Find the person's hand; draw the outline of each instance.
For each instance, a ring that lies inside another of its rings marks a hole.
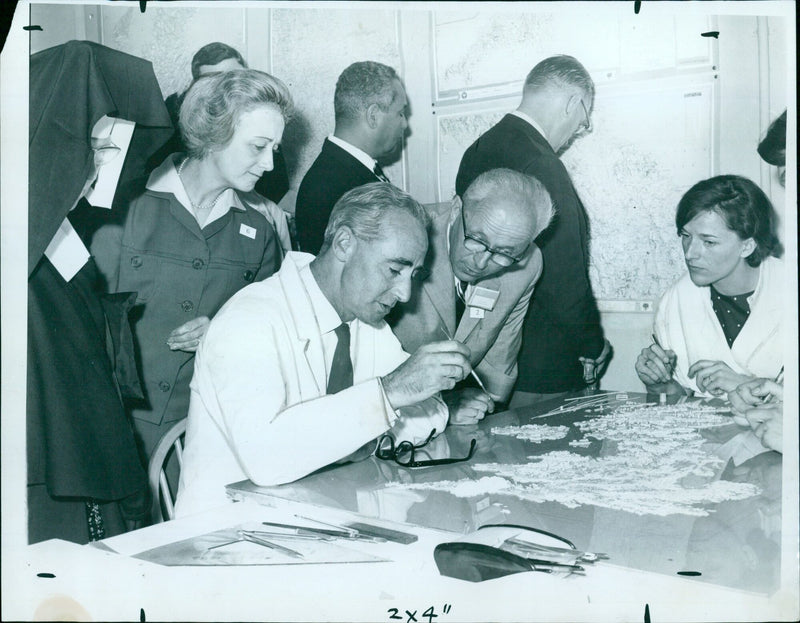
[[[469,361],[470,350],[460,342],[452,341],[433,342],[422,346],[402,364],[382,378],[383,387],[389,402],[396,409],[414,404],[426,399],[443,390],[451,389],[471,371],[471,365]]]
[[[751,379],[752,377],[736,373],[725,363],[721,361],[705,360],[698,360],[689,367],[688,372],[688,376],[695,379],[697,386],[700,391],[709,393],[715,396],[719,396],[725,393],[730,392],[743,383]]]
[[[602,377],[605,372],[613,354],[613,348],[609,340],[604,338],[603,348],[598,356],[594,359],[595,364],[596,376],[598,379]]]
[[[765,447],[769,448],[778,452],[782,452],[782,437],[783,403],[769,403],[747,410],[745,416],[754,433]]]
[[[654,343],[643,349],[638,357],[635,365],[635,369],[641,381],[647,386],[656,386],[669,383],[672,379],[673,374],[677,361],[677,356],[674,351],[661,348],[658,344]]]
[[[756,378],[739,385],[733,390],[728,393],[728,400],[731,405],[733,420],[741,426],[749,426],[745,413],[750,409],[763,403],[762,397],[754,394],[753,390],[761,385],[764,379]]]
[[[762,405],[766,402],[781,401],[783,397],[783,387],[771,380],[763,378],[755,378],[739,385],[732,391],[728,392],[728,399],[732,408],[734,421],[745,427],[749,424],[744,414],[751,408]]]
[[[490,396],[478,388],[466,388],[443,393],[442,397],[447,405],[449,412],[449,425],[470,425],[482,420],[486,414],[494,411],[494,402]]]
[[[611,343],[604,338],[603,347],[600,354],[595,359],[581,356],[579,360],[583,367],[584,371],[584,382],[588,385],[594,384],[602,377],[609,362],[612,351]]]
[[[170,350],[181,350],[189,352],[195,352],[207,330],[210,323],[209,317],[201,316],[188,321],[171,332],[167,340],[167,344]]]

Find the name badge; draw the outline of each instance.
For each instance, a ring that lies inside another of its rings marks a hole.
[[[492,311],[496,303],[499,296],[499,291],[494,290],[480,286],[470,286],[466,295],[466,305],[471,308],[477,308],[481,310]]]
[[[484,318],[485,314],[485,310],[477,307],[469,307],[470,318],[479,319]]]
[[[257,231],[258,230],[243,223],[240,226],[240,234],[255,240]]]

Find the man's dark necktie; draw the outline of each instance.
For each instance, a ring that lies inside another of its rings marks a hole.
[[[464,281],[460,281],[456,287],[456,321],[455,325],[458,326],[465,310],[465,299],[468,283]]]
[[[342,323],[335,330],[337,338],[337,344],[335,349],[327,386],[327,394],[334,394],[353,385],[353,370],[352,361],[350,357],[350,328],[346,323]]]
[[[373,172],[380,181],[384,182],[391,183],[387,176],[384,173],[380,165],[376,162]]]

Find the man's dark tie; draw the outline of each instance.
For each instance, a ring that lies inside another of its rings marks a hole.
[[[387,176],[384,173],[380,165],[376,162],[373,172],[380,181],[384,182],[391,183]]]
[[[458,326],[465,310],[465,297],[468,283],[464,281],[459,281],[459,285],[456,286],[456,301],[455,299],[456,307],[456,328]]]
[[[328,380],[327,390],[327,394],[334,394],[353,385],[353,370],[352,361],[350,357],[350,331],[349,327],[346,323],[342,323],[335,330],[337,338],[337,344],[334,352],[332,364]]]

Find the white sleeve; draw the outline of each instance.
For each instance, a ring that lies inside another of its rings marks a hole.
[[[279,352],[281,328],[261,319],[259,331],[253,331],[254,323],[238,314],[224,314],[211,325],[198,353],[194,384],[205,409],[223,436],[247,477],[257,485],[266,486],[291,482],[344,457],[387,430],[394,418],[394,413],[387,413],[385,395],[378,379],[370,379],[333,395],[326,395],[293,405],[287,405],[287,378],[298,373]]]
[[[436,429],[437,435],[443,432],[448,422],[449,414],[447,407],[440,395],[436,394],[425,401],[396,410],[397,418],[392,427],[391,431],[397,441],[407,440],[416,443],[424,441],[430,434],[432,429]],[[386,324],[379,331],[381,361],[380,366],[385,375],[407,360],[410,355],[404,351],[398,339]],[[391,406],[387,398],[387,406]]]
[[[682,314],[688,310],[681,310],[677,293],[674,286],[667,290],[658,303],[654,320],[654,333],[660,345],[666,350],[671,350],[675,352],[677,358],[673,379],[683,387],[696,393],[700,392],[694,380],[688,377],[688,369],[691,364],[688,360],[688,352],[682,322]]]

